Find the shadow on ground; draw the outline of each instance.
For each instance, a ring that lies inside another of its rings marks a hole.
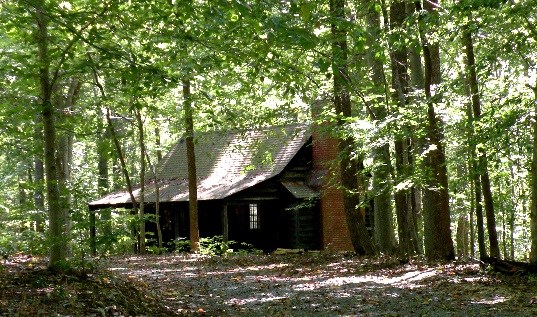
[[[139,288],[147,290],[171,311],[176,312],[180,315],[237,316],[537,316],[537,305],[531,304],[533,297],[537,296],[537,281],[530,277],[500,277],[483,273],[477,264],[457,264],[427,265],[417,262],[401,266],[395,259],[365,259],[337,254],[309,253],[298,255],[268,255],[217,257],[207,257],[192,255],[178,255],[114,258],[110,259],[106,265],[111,272],[122,274]]]

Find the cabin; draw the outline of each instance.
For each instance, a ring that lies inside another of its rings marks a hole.
[[[261,129],[242,131],[220,131],[201,133],[195,136],[195,155],[196,159],[199,229],[201,238],[222,235],[225,239],[248,243],[267,252],[279,248],[295,248],[311,250],[352,250],[352,245],[345,222],[342,191],[334,185],[334,161],[337,156],[337,142],[332,138],[313,131],[310,124],[292,124]],[[181,138],[157,166],[156,185],[154,180],[148,180],[145,186],[144,200],[146,204],[145,211],[153,214],[158,200],[163,242],[189,236],[188,173],[185,140]],[[128,191],[124,190],[109,194],[89,203],[90,211],[95,213],[104,208],[133,208]],[[139,186],[134,189],[134,197],[138,202],[141,194]],[[156,231],[155,223],[147,223],[146,231]]]

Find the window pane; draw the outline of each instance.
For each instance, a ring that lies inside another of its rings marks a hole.
[[[257,205],[258,204],[250,204],[249,207],[249,217],[250,229],[259,229],[258,207]]]

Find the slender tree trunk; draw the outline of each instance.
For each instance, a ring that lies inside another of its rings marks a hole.
[[[475,224],[474,218],[476,206],[475,196],[475,192],[473,179],[470,176],[467,181],[469,182],[470,194],[470,207],[469,218],[470,240],[470,254],[471,258],[475,258],[475,237],[474,222]],[[469,168],[468,173],[469,175],[473,173],[471,170],[471,163],[472,159],[469,155],[468,162],[468,166]]]
[[[154,131],[155,131],[155,143],[157,150],[156,149],[157,158],[157,162],[159,162],[161,161],[163,156],[162,153],[161,139],[160,132],[160,128],[157,126]]]
[[[353,246],[357,254],[372,254],[376,253],[375,247],[368,234],[363,213],[358,207],[360,203],[358,178],[358,174],[360,169],[360,162],[351,158],[351,153],[355,145],[352,137],[348,136],[338,136],[338,147],[341,154],[340,169],[341,184],[344,191],[344,208],[346,217],[346,221]],[[347,68],[347,33],[346,29],[343,25],[346,19],[345,14],[345,0],[330,0],[332,46],[332,66],[333,78],[334,100],[335,109],[338,115],[342,116],[337,123],[339,130],[344,130],[346,124],[344,118],[351,118],[351,103],[348,88],[349,82]]]
[[[161,225],[160,218],[160,190],[158,185],[158,181],[156,173],[156,168],[150,167],[153,171],[154,175],[155,187],[156,198],[155,209],[156,222],[157,232],[157,236],[159,249],[162,249],[163,245],[163,241]],[[156,152],[157,156],[157,163],[161,161],[163,157],[162,153],[161,144],[160,129],[157,125],[155,128],[155,138],[157,150]],[[149,156],[147,156],[148,164],[150,164]]]
[[[190,88],[190,80],[186,78],[183,82],[184,112],[185,114],[185,129],[188,165],[189,187],[189,193],[190,241],[191,251],[195,252],[199,250],[199,237],[198,212],[197,189],[196,158],[195,159],[194,137],[193,115],[192,102],[192,98]]]
[[[120,162],[121,171],[124,177],[132,204],[133,207],[131,211],[131,215],[138,215],[138,205],[134,194],[132,185],[126,164],[121,145],[118,138],[111,118],[110,109],[107,108],[106,116],[109,130]],[[133,237],[136,237],[136,229],[134,226],[132,229]],[[138,250],[135,243],[133,247],[133,252],[139,251],[139,247]]]
[[[43,138],[42,119],[40,114],[35,116],[34,123],[35,124],[34,131],[35,152],[34,157],[34,182],[35,186],[34,195],[34,203],[36,212],[35,225],[37,232],[44,232],[45,221],[44,216],[45,211],[44,190],[43,186],[44,184],[44,174],[43,151]]]
[[[126,164],[121,145],[117,136],[111,117],[110,109],[108,107],[106,110],[106,118],[109,132],[116,150],[116,154],[120,164],[121,173],[124,177],[132,204],[133,207],[130,213],[132,216],[137,215],[138,211],[138,206],[133,191],[133,189],[128,170]],[[98,88],[103,99],[107,97],[106,96],[104,88],[99,81],[97,70],[93,67],[93,79],[94,83]],[[133,237],[136,237],[136,230],[134,226],[132,229]],[[135,243],[133,246],[133,251],[136,252],[137,250]],[[114,181],[115,187],[120,182]],[[118,172],[114,170],[114,174],[121,174],[115,172]]]
[[[99,138],[97,141],[98,169],[98,181],[97,183],[99,195],[105,195],[109,190],[109,153],[110,149],[109,140],[109,134],[106,129],[102,128],[102,123],[100,123],[99,134]],[[103,235],[108,238],[112,236],[111,213],[109,207],[101,211],[101,218],[104,223],[103,228]],[[111,246],[107,243],[106,248]],[[110,239],[105,239],[107,241]]]
[[[424,59],[425,73],[425,95],[427,103],[427,126],[428,150],[424,164],[428,173],[427,186],[424,191],[424,220],[425,254],[428,259],[447,260],[454,259],[455,255],[453,241],[451,236],[447,170],[445,154],[443,143],[443,136],[440,128],[441,124],[436,116],[432,91],[432,84],[440,84],[440,71],[438,46],[430,45],[424,30],[420,26],[420,37]],[[434,15],[435,1],[427,1],[427,6],[432,5],[432,10],[427,14]],[[416,11],[421,12],[421,4],[416,1]],[[424,15],[420,15],[420,24],[425,23]],[[439,99],[435,94],[434,98]]]
[[[27,195],[25,187],[26,177],[26,173],[22,173],[27,171],[23,170],[18,172],[18,206],[20,211],[24,211],[27,210]],[[26,222],[20,222],[20,232],[24,231],[28,229],[25,223]]]
[[[515,228],[516,208],[517,203],[520,196],[517,196],[518,192],[516,185],[517,184],[517,180],[515,176],[515,167],[518,173],[518,165],[514,158],[511,154],[511,145],[508,140],[507,151],[506,155],[511,161],[511,165],[509,168],[511,184],[510,188],[510,192],[511,196],[509,201],[510,203],[508,209],[509,210],[508,215],[509,237],[508,241],[504,241],[505,244],[509,244],[509,254],[506,254],[505,257],[511,260],[515,260],[514,247],[514,232]],[[515,130],[515,140],[520,140],[517,131],[519,130]]]
[[[135,109],[133,111],[137,122],[139,133],[140,160],[140,188],[139,209],[138,207],[140,225],[139,223],[139,250],[140,254],[145,254],[146,249],[145,246],[145,235],[146,230],[145,225],[145,181],[146,163],[145,152],[146,154],[145,145],[144,132],[142,116],[139,109]]]
[[[532,87],[534,92],[534,103],[532,127],[533,146],[532,149],[531,176],[531,188],[530,219],[531,245],[530,258],[530,262],[537,265],[537,85],[534,87]]]
[[[502,202],[503,207],[501,220],[502,224],[502,237],[501,244],[502,242],[503,255],[504,259],[508,259],[509,257],[509,255],[507,249],[507,242],[508,244],[507,237],[507,231],[506,224],[507,220],[506,219],[505,202],[506,201]]]
[[[72,228],[72,220],[71,216],[72,204],[72,197],[70,188],[71,182],[71,169],[73,158],[73,150],[74,134],[71,128],[69,128],[58,134],[56,157],[56,162],[58,174],[58,182],[62,199],[61,204],[66,222],[64,233],[66,237],[70,236]],[[60,123],[66,126],[67,118],[70,117],[79,94],[81,86],[81,82],[75,78],[71,78],[68,83],[68,93],[64,96],[59,89],[55,91],[55,104],[60,114],[57,116]],[[67,249],[68,257],[71,253],[71,249]]]
[[[483,195],[489,240],[490,248],[490,256],[497,258],[501,258],[496,228],[496,224],[493,200],[487,164],[487,158],[485,150],[481,147],[478,150],[478,172],[479,172]],[[475,68],[475,59],[471,32],[466,24],[463,29],[463,39],[466,51],[466,57],[468,76],[470,88],[471,98],[474,120],[480,120],[481,114],[480,96],[478,86],[477,76]]]
[[[410,41],[407,47],[410,74],[409,79],[410,100],[409,103],[420,102],[417,97],[412,97],[412,95],[417,95],[419,91],[424,91],[425,81],[421,56],[421,48],[419,44],[419,32],[416,32],[416,26],[419,23],[406,23],[407,27],[407,33],[411,34],[415,37],[415,41]],[[412,221],[413,227],[411,232],[415,250],[416,253],[423,254],[423,201],[422,186],[413,186],[411,189],[411,199]],[[426,142],[424,137],[417,135],[412,135],[411,138],[412,149],[410,157],[415,168],[419,168],[416,163],[419,162],[418,157],[422,157],[424,145]],[[415,7],[412,2],[405,2],[406,19],[414,15],[415,11]]]
[[[474,151],[471,158],[472,164],[472,169],[471,173],[473,181],[475,193],[474,197],[475,201],[476,220],[478,239],[478,248],[481,260],[482,259],[489,256],[486,247],[484,233],[484,218],[483,214],[481,184],[477,171],[477,167],[475,155]]]
[[[49,237],[50,249],[49,268],[56,270],[61,269],[62,264],[67,260],[66,251],[69,245],[69,241],[64,235],[66,223],[65,215],[61,207],[61,198],[58,185],[57,170],[55,159],[56,139],[56,130],[54,116],[54,107],[52,104],[52,91],[53,83],[51,79],[50,66],[48,24],[48,19],[47,15],[44,11],[44,1],[38,0],[35,3],[35,15],[37,27],[36,34],[36,39],[38,47],[38,52],[40,88],[40,101],[43,124],[45,177],[47,194],[49,225]]]
[[[392,169],[390,155],[389,144],[386,143],[373,149],[374,164],[375,168],[373,174],[374,206],[374,234],[375,242],[381,252],[388,253],[393,253],[395,248],[394,243],[393,213],[391,201],[392,183],[390,178]],[[381,34],[380,19],[380,15],[375,9],[375,0],[365,0],[364,4],[367,10],[366,20],[368,33],[367,44],[370,48],[366,53],[366,58],[368,65],[371,69],[371,78],[374,87],[369,93],[379,96],[369,106],[371,119],[380,122],[384,121],[387,116],[387,112],[386,105],[388,100],[381,97],[386,89],[385,76],[382,61],[376,57],[376,53],[382,48],[374,49]]]
[[[398,190],[395,194],[395,205],[397,218],[400,249],[401,255],[405,257],[416,252],[417,241],[414,242],[415,232],[412,210],[412,188],[405,188]],[[392,98],[399,109],[404,109],[408,103],[409,80],[408,71],[408,58],[406,46],[399,41],[395,40],[390,43],[390,55],[392,75]],[[398,182],[404,182],[409,175],[411,169],[410,138],[407,136],[399,136],[395,142],[395,159]],[[391,3],[390,12],[390,31],[394,34],[400,34],[404,31],[402,28],[407,15],[405,1],[396,1]]]
[[[163,240],[160,219],[160,190],[158,182],[157,174],[155,166],[152,165],[151,162],[149,155],[148,156],[147,151],[145,154],[146,160],[150,170],[152,171],[154,183],[156,200],[155,205],[155,220],[157,232],[157,237],[158,245],[159,249],[162,249],[163,245]]]
[[[484,232],[484,222],[482,196],[482,188],[477,165],[475,136],[474,129],[474,119],[471,102],[466,107],[467,122],[468,144],[468,160],[470,180],[472,184],[473,193],[472,198],[472,206],[475,210],[478,246],[479,255],[481,259],[488,257],[488,253],[486,248]],[[471,93],[468,85],[467,93],[471,98]]]

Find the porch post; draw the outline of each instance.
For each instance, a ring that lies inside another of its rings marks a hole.
[[[229,238],[228,216],[228,204],[226,203],[224,203],[222,213],[222,226],[223,238],[224,242],[227,242]]]

